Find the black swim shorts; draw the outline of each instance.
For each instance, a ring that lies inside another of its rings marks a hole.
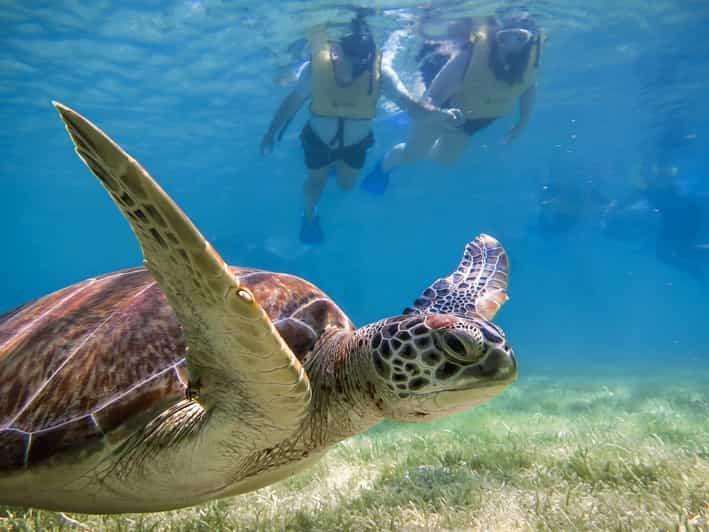
[[[342,160],[350,167],[354,169],[361,169],[364,165],[367,151],[374,143],[374,137],[371,130],[368,135],[358,143],[347,146],[343,145],[341,139],[332,147],[328,146],[313,130],[308,122],[303,129],[300,136],[305,156],[305,163],[307,168],[313,170],[319,169],[329,165],[338,160]]]
[[[482,119],[466,119],[461,128],[467,135],[471,136],[477,132],[487,127],[491,124],[497,119],[494,118],[486,118]]]

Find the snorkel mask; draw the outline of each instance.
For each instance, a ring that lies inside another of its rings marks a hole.
[[[341,39],[340,44],[344,53],[352,64],[353,78],[355,78],[371,68],[376,54],[376,46],[370,30],[366,22],[362,17],[356,17],[351,23],[352,32]]]
[[[500,49],[505,55],[516,55],[523,51],[534,38],[534,34],[529,30],[521,28],[499,29],[495,34],[495,38]]]
[[[502,53],[508,57],[517,55],[525,51],[538,38],[538,31],[535,23],[527,14],[517,14],[505,17],[499,23],[500,28],[495,33],[495,37],[496,43]]]

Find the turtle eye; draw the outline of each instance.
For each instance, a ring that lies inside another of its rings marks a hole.
[[[462,341],[454,335],[449,333],[444,333],[444,341],[446,345],[453,353],[462,357],[466,357],[467,351]]]

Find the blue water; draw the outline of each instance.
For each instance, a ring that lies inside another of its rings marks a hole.
[[[709,244],[709,185],[706,159],[709,117],[709,46],[704,35],[709,24],[709,5],[705,1],[621,2],[537,1],[524,4],[549,35],[542,61],[535,115],[522,137],[510,146],[499,142],[515,118],[510,115],[476,136],[460,162],[447,169],[426,162],[394,173],[391,189],[382,197],[340,192],[332,183],[323,196],[319,211],[327,239],[323,246],[305,247],[298,240],[305,170],[298,135],[308,113],[301,112],[272,156],[262,158],[257,147],[275,109],[290,89],[287,73],[301,53],[297,44],[308,27],[323,21],[346,22],[352,14],[337,2],[249,1],[112,2],[75,0],[63,2],[0,2],[0,161],[2,246],[0,308],[4,310],[96,274],[136,265],[141,261],[139,247],[121,215],[76,155],[50,101],[61,100],[99,125],[147,168],[230,263],[294,273],[313,281],[333,297],[358,325],[401,312],[431,282],[455,268],[465,243],[483,231],[501,240],[511,258],[510,301],[497,316],[518,356],[522,377],[537,372],[559,372],[571,375],[690,371],[709,362],[709,250],[696,252],[692,268],[658,259],[657,247],[667,249],[673,237],[694,234],[688,246]],[[607,205],[639,195],[636,175],[650,175],[652,166],[678,169],[675,180],[683,199],[697,204],[702,220],[684,219],[681,204],[668,236],[660,230],[660,214],[641,201],[607,218]],[[432,10],[402,0],[370,19],[379,43],[426,12],[443,21],[465,14],[483,15],[514,5],[507,2],[433,2]],[[574,219],[544,230],[539,224],[542,185],[549,183],[570,196]],[[369,156],[366,169],[406,133],[406,122],[389,107],[382,108],[374,128],[377,141]],[[402,50],[396,66],[410,88],[414,70],[412,50]]]

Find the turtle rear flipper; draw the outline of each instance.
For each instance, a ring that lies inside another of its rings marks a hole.
[[[161,287],[182,326],[187,343],[186,359],[191,389],[199,392],[199,402],[208,409],[216,407],[227,413],[233,409],[248,410],[251,422],[259,418],[260,435],[272,441],[280,441],[298,428],[307,410],[311,394],[308,378],[302,366],[286,344],[253,294],[239,282],[222,259],[188,218],[142,167],[96,126],[67,106],[54,102],[80,157],[101,182],[127,219],[141,246],[146,265]]]
[[[413,306],[405,309],[404,314],[423,313],[448,313],[469,316],[476,313],[491,321],[499,309],[508,299],[507,290],[509,267],[507,256],[503,247],[495,238],[485,234],[481,234],[466,245],[463,257],[455,272],[444,278],[438,279],[417,298]]]

